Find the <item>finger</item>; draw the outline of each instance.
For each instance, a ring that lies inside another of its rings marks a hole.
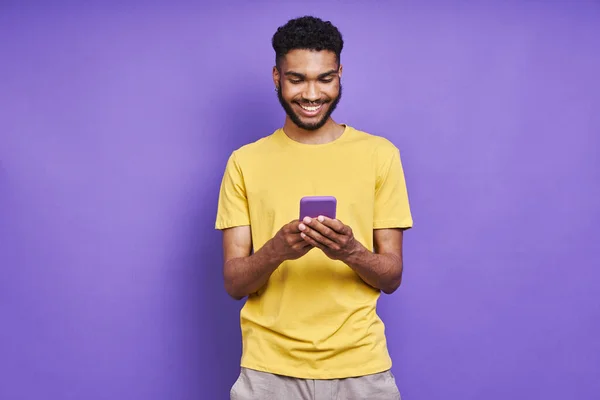
[[[302,235],[305,235],[302,233],[301,232],[298,236],[298,241],[299,241],[298,243],[302,242],[306,244],[306,241]]]
[[[314,230],[318,232],[323,236],[331,240],[336,242],[340,239],[338,234],[332,229],[318,221],[318,219],[313,219],[306,217],[300,225],[308,225]]]
[[[320,244],[329,248],[333,248],[337,245],[330,239],[326,237],[314,229],[310,227],[305,227],[302,233],[308,236],[316,242]]]
[[[307,235],[303,233],[301,233],[301,236],[304,241],[310,246],[319,248],[322,250],[328,249],[326,248],[328,247],[324,245],[314,240],[314,239]]]
[[[298,220],[294,220],[289,223],[288,222],[287,228],[288,232],[293,233],[299,233],[302,231],[299,229],[300,221]]]
[[[300,242],[295,244],[293,247],[297,249],[297,251],[300,251],[305,249],[309,247],[313,247],[313,245],[305,240],[304,238],[300,237],[300,235],[299,235],[301,243]]]
[[[346,235],[348,230],[348,227],[339,220],[337,219],[333,219],[323,216],[319,216],[317,219],[321,224],[331,229],[337,233],[342,235]]]
[[[291,243],[294,244],[301,242],[303,242],[303,237],[302,239],[301,235],[299,230],[300,233],[294,234],[291,235],[292,239],[291,238]]]

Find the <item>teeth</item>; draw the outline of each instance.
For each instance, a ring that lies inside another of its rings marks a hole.
[[[312,112],[318,110],[321,106],[320,104],[319,106],[315,106],[311,107],[307,106],[300,106],[304,109],[310,112]]]

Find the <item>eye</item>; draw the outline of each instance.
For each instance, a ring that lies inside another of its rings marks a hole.
[[[321,82],[325,83],[329,83],[333,81],[333,78],[323,78],[322,80],[321,78]]]
[[[302,80],[296,79],[292,79],[288,81],[293,84],[298,84],[302,82]]]

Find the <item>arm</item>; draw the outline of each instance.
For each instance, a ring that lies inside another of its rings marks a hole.
[[[306,218],[300,226],[303,239],[312,245],[319,248],[330,258],[342,261],[355,271],[367,284],[388,294],[393,293],[401,285],[403,266],[402,248],[403,244],[403,231],[412,227],[412,220],[402,165],[399,150],[389,143],[377,149],[376,169],[377,173],[373,221],[374,252],[372,252],[355,239],[351,228],[337,219],[332,219],[321,216],[315,219]]]
[[[371,252],[356,240],[356,250],[350,253],[345,261],[366,283],[373,287],[381,290],[387,294],[391,294],[397,290],[401,284],[403,268],[402,246],[403,240],[403,229],[378,229],[374,231],[374,245],[375,251]]]
[[[239,300],[259,290],[267,281],[269,277],[279,264],[272,252],[269,243],[252,255],[252,239],[245,182],[240,163],[236,152],[233,152],[228,160],[221,185],[217,213],[216,228],[222,231],[223,249],[223,273],[225,290],[232,297]]]
[[[223,241],[224,263],[223,269],[225,289],[230,296],[237,300],[239,300],[254,292],[258,291],[267,281],[272,273],[279,265],[282,261],[272,252],[272,247],[269,242],[255,253],[251,255],[252,242],[250,226],[241,226],[223,230]]]
[[[296,259],[307,253],[313,247],[303,241],[299,234],[299,221],[292,221],[281,228],[274,237],[265,243],[258,251],[251,255],[252,242],[250,226],[241,226],[223,230],[224,267],[223,268],[225,287],[228,294],[237,300],[256,292],[266,284],[271,275],[283,261]]]
[[[376,166],[377,176],[376,183],[373,226],[374,252],[369,251],[360,244],[356,247],[356,251],[348,257],[346,262],[367,284],[380,289],[386,294],[390,294],[397,290],[402,281],[403,263],[403,231],[412,227],[412,221],[405,179],[399,150],[388,142],[377,149]]]
[[[355,271],[367,284],[382,291],[387,294],[393,293],[401,284],[403,266],[402,253],[403,229],[374,229],[374,245],[375,251],[371,252],[355,239],[351,228],[340,221],[322,217],[316,219],[306,218],[300,226],[302,238],[310,244],[321,249],[330,258],[342,261]]]

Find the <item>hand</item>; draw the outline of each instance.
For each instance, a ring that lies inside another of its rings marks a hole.
[[[300,236],[306,243],[319,248],[331,259],[344,261],[360,248],[360,243],[355,239],[351,228],[340,221],[336,219],[331,219],[320,215],[317,219],[306,217],[299,226],[301,232]]]
[[[294,260],[300,258],[313,248],[311,244],[305,241],[300,235],[301,232],[299,228],[300,220],[294,220],[283,226],[272,239],[273,251],[282,262],[286,260]]]

